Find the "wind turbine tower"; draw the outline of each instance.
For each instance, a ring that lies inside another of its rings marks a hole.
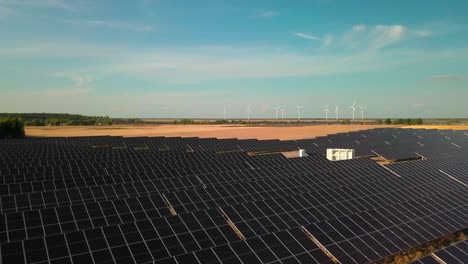
[[[337,104],[335,107],[336,120],[338,121],[339,117],[339,108]]]
[[[328,105],[326,105],[326,108],[324,110],[326,116],[326,120],[328,120],[328,115],[330,111],[328,107]]]
[[[248,121],[250,121],[250,117],[252,110],[250,105],[247,107]]]
[[[278,118],[279,112],[281,107],[279,106],[273,108],[275,111],[276,121]]]
[[[354,122],[355,118],[356,104],[356,102],[354,102],[350,107],[352,110],[352,119]]]
[[[361,120],[364,120],[364,111],[367,110],[367,107],[363,106],[359,106],[361,113]]]
[[[296,105],[298,117],[298,121],[301,121],[301,109],[305,106],[302,106]]]

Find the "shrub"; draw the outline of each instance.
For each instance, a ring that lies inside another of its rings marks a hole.
[[[191,119],[183,119],[181,120],[176,120],[175,119],[174,124],[181,124],[183,125],[194,124],[194,121]]]
[[[24,124],[21,118],[6,118],[8,119],[0,120],[0,139],[5,138],[23,138],[25,137]]]

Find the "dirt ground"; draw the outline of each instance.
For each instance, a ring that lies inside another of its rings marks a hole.
[[[429,129],[448,130],[468,130],[468,125],[424,125],[420,126],[406,126],[401,128],[419,129]]]
[[[137,137],[141,136],[192,137],[211,138],[209,137],[224,138],[231,138],[248,139],[252,138],[263,139],[279,139],[283,140],[312,138],[343,132],[355,131],[388,126],[364,125],[315,125],[307,126],[273,127],[243,126],[228,125],[147,125],[143,126],[104,126],[100,127],[90,126],[58,127],[26,127],[26,136],[53,137],[97,136],[107,135],[114,136]]]

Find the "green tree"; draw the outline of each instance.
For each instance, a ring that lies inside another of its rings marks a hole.
[[[390,119],[386,119],[385,122],[385,124],[390,125],[392,124],[392,120]]]
[[[10,118],[2,120],[0,120],[0,139],[3,138],[25,138],[24,123],[21,118],[15,117],[17,118]]]
[[[32,120],[27,124],[30,126],[44,126],[45,124],[42,120],[38,119],[34,119]]]
[[[136,119],[133,119],[133,123],[136,124],[141,124],[144,122],[140,119],[138,118],[134,118]]]
[[[423,123],[423,119],[422,118],[419,118],[412,120],[412,124],[417,125],[422,125]]]
[[[183,119],[181,120],[175,120],[174,123],[177,124],[187,125],[190,124],[194,124],[194,121],[191,119]]]
[[[348,119],[344,119],[346,120],[342,120],[341,123],[341,124],[346,125],[350,125],[351,123],[352,122]]]

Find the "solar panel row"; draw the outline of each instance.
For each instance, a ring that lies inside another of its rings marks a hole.
[[[370,263],[468,227],[468,193],[467,176],[468,138],[464,132],[425,130],[375,129],[297,141],[178,138],[127,138],[117,137],[53,138],[0,141],[0,256],[4,263],[73,263],[82,262],[107,263],[119,262],[140,263],[156,261],[163,263],[331,263],[333,257],[342,263]],[[359,159],[331,163],[323,155],[326,149],[338,147],[354,148]],[[381,166],[367,157],[377,155],[390,160],[406,159],[421,155],[424,159]],[[294,150],[305,148],[309,157],[289,159],[276,152]]]
[[[468,241],[463,241],[444,249],[436,252],[417,261],[413,262],[413,264],[439,264],[441,261],[445,263],[461,264],[468,263]]]

